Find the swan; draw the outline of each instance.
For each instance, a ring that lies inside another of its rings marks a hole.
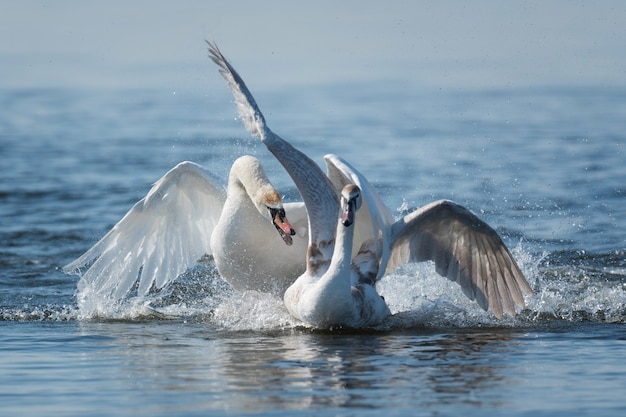
[[[253,289],[280,294],[304,271],[307,227],[306,210],[303,203],[283,203],[280,195],[269,181],[258,159],[251,156],[242,156],[232,164],[226,188],[221,179],[192,162],[181,162],[156,182],[144,198],[137,202],[115,226],[91,248],[77,259],[64,267],[64,272],[81,274],[78,286],[79,292],[88,290],[118,300],[128,295],[136,284],[137,295],[147,295],[152,288],[160,289],[191,267],[205,254],[212,255],[220,275],[237,290]]]
[[[328,174],[324,174],[316,163],[272,131],[243,80],[223,55],[215,43],[207,41],[210,58],[216,63],[232,94],[240,117],[247,131],[255,138],[259,138],[283,166],[298,188],[307,210],[309,234],[305,272],[285,292],[284,301],[290,313],[314,326],[325,327],[329,325],[364,326],[379,323],[387,311],[381,306],[384,300],[375,293],[375,284],[378,279],[404,263],[410,262],[433,261],[437,272],[460,285],[465,295],[487,311],[490,307],[497,319],[502,319],[504,310],[513,317],[516,313],[516,307],[525,308],[523,293],[532,294],[532,290],[510,252],[495,230],[464,207],[448,200],[442,200],[431,203],[395,221],[375,190],[361,174],[343,159],[334,155],[325,156]],[[344,201],[345,185],[355,184],[359,190],[357,200],[363,198],[361,217],[356,216],[354,228],[336,224],[340,206],[337,190],[341,188]],[[350,295],[332,295],[331,289],[348,274],[346,264],[350,257],[350,268],[358,278],[350,277]],[[360,301],[354,294],[365,293],[369,304],[376,306],[376,314],[355,307]],[[358,225],[362,233],[362,238],[356,238]],[[323,297],[331,297],[335,302],[325,302]],[[352,305],[351,313],[345,311],[347,305]]]
[[[337,224],[333,251],[328,269],[320,268],[319,263],[307,262],[307,270],[285,292],[284,303],[291,315],[301,321],[320,327],[342,326],[355,328],[379,324],[391,313],[383,298],[376,291],[370,274],[366,272],[373,266],[378,269],[377,255],[368,249],[362,249],[357,256],[358,261],[353,262],[352,255],[355,216],[361,205],[361,190],[356,184],[348,184],[341,190],[341,214]],[[332,218],[332,210],[325,214]]]

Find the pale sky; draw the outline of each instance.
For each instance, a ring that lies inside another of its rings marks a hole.
[[[156,87],[171,89],[205,89],[214,68],[208,59],[204,39],[213,36],[222,51],[257,89],[281,85],[393,79],[438,88],[492,88],[555,85],[626,86],[626,1],[541,1],[519,2],[486,1],[478,2],[454,1],[430,2],[410,1],[319,1],[303,3],[288,1],[106,1],[0,1],[0,88],[37,87],[103,88]]]

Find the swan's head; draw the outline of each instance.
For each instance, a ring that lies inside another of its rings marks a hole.
[[[267,209],[269,210],[270,216],[275,227],[285,244],[290,245],[293,243],[292,236],[296,234],[295,230],[286,218],[286,214],[284,208],[282,206],[278,208],[268,206]]]
[[[287,219],[281,198],[277,191],[272,187],[270,186],[262,192],[262,201],[269,215],[270,220],[275,227],[285,244],[290,245],[293,243],[292,238],[296,233],[294,228]]]
[[[280,195],[270,182],[265,173],[258,159],[252,156],[245,155],[238,158],[233,164],[229,178],[229,189],[240,189],[245,191],[248,195],[251,201],[262,216],[268,215],[270,220],[277,230],[284,242],[290,246],[293,242],[291,236],[296,234],[295,230],[287,219]],[[238,194],[240,199],[242,194]]]
[[[342,214],[341,221],[344,226],[347,227],[351,226],[354,222],[356,211],[360,208],[361,204],[361,191],[358,185],[350,184],[345,186],[342,190],[341,195],[341,204]]]

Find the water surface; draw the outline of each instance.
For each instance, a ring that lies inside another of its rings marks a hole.
[[[258,91],[257,98],[272,128],[321,164],[324,153],[337,153],[350,161],[367,176],[398,215],[440,198],[452,199],[470,208],[499,232],[516,257],[535,292],[519,316],[499,321],[466,299],[455,285],[438,276],[431,264],[409,265],[384,278],[378,286],[396,316],[375,331],[312,331],[291,319],[278,299],[259,293],[238,294],[223,284],[210,261],[195,267],[163,291],[119,305],[107,305],[104,317],[78,307],[75,295],[77,277],[65,274],[59,269],[85,251],[115,224],[161,175],[182,160],[193,160],[226,179],[231,162],[244,153],[260,157],[275,185],[292,201],[298,194],[279,165],[241,128],[226,90],[181,94],[163,90],[5,90],[0,96],[0,265],[0,410],[9,415],[220,415],[224,414],[355,415],[473,415],[621,415],[625,406],[626,367],[622,359],[626,336],[626,222],[624,154],[626,125],[626,90],[579,88],[537,88],[484,91],[430,91],[420,86],[395,83],[306,86],[296,91]]]

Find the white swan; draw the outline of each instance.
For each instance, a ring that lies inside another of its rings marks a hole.
[[[351,278],[351,294],[361,291],[355,284],[367,284],[372,290],[377,279],[403,263],[429,260],[434,261],[438,273],[460,284],[465,294],[486,310],[490,307],[496,317],[503,318],[503,310],[514,316],[516,306],[525,307],[523,292],[532,294],[532,290],[509,251],[495,231],[471,212],[459,205],[445,200],[432,203],[395,222],[373,188],[361,174],[338,157],[331,155],[325,157],[329,172],[327,178],[313,161],[269,129],[259,108],[242,79],[221,53],[215,43],[208,42],[211,59],[217,64],[235,99],[237,109],[246,128],[253,136],[259,138],[286,169],[296,185],[307,208],[309,228],[309,247],[307,253],[307,270],[285,293],[285,302],[291,313],[315,326],[341,325],[354,326],[371,325],[381,320],[384,313],[370,314],[361,309],[358,317],[344,312],[345,306],[359,302],[358,297],[343,295],[339,297],[343,302],[325,302],[323,298],[333,292],[323,290],[334,288],[335,279],[323,280],[328,277],[345,277],[345,262],[355,231],[342,229],[337,224],[339,205],[336,191],[338,184],[357,184],[364,198],[365,222],[357,215],[356,224],[365,226],[363,236],[354,242],[360,253],[351,259],[351,268],[360,275],[356,280]],[[299,306],[312,305],[305,309],[308,313],[304,314]],[[378,301],[374,296],[366,296],[377,305]],[[316,288],[309,292],[302,288]]]
[[[320,263],[312,262],[307,263],[307,270],[286,291],[284,297],[285,305],[292,316],[304,322],[320,327],[343,326],[355,328],[378,324],[391,314],[390,310],[384,300],[374,289],[375,281],[371,278],[376,276],[378,268],[378,256],[368,248],[363,248],[352,261],[355,214],[361,206],[361,191],[357,185],[351,184],[345,186],[341,193],[341,215],[338,222],[331,261],[327,268],[319,268]],[[332,218],[332,207],[326,215]]]
[[[144,296],[153,288],[160,289],[191,267],[205,254],[213,255],[219,274],[237,290],[253,289],[281,294],[304,270],[307,226],[306,211],[302,203],[283,203],[280,196],[269,181],[257,159],[250,156],[243,156],[233,162],[226,191],[222,181],[196,164],[189,162],[180,163],[157,181],[145,197],[133,206],[128,212],[106,235],[82,256],[63,268],[67,272],[83,272],[78,287],[80,292],[87,289],[114,299],[122,299],[138,282],[137,293]],[[289,213],[293,225],[286,219],[285,210]]]

